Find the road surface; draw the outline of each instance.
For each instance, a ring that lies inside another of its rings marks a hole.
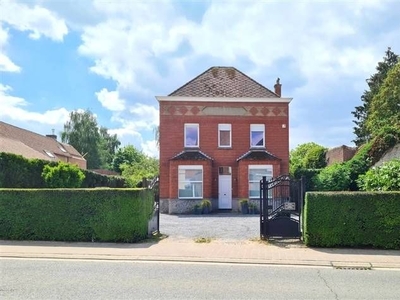
[[[400,299],[400,270],[341,270],[332,268],[230,264],[208,263],[146,262],[86,260],[18,259],[5,259],[0,259],[0,299],[195,299],[387,299]]]

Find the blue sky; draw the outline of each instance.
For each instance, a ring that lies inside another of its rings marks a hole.
[[[110,133],[116,133],[123,145],[131,144],[150,155],[158,156],[154,138],[154,129],[158,124],[158,103],[154,97],[167,95],[211,66],[233,66],[272,90],[277,77],[281,78],[283,97],[293,97],[290,107],[290,147],[294,148],[299,144],[312,141],[327,147],[352,144],[354,137],[351,111],[361,103],[360,96],[367,87],[365,79],[375,72],[375,68],[389,45],[395,53],[400,54],[400,1],[210,1],[172,1],[36,0],[22,1],[0,0],[0,120],[42,134],[50,134],[53,128],[59,137],[70,111],[90,109],[97,117],[99,125],[107,127]]]

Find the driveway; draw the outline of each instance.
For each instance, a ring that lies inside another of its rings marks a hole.
[[[200,215],[176,215],[160,214],[160,231],[161,233],[169,236],[169,239],[180,240],[193,240],[199,238],[210,238],[214,240],[227,241],[240,241],[240,242],[258,239],[260,235],[260,219],[259,215],[243,215],[236,213],[216,213],[218,214]]]

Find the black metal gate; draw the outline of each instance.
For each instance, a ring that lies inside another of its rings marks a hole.
[[[261,239],[276,238],[276,237],[287,238],[301,238],[301,213],[303,205],[303,200],[305,189],[304,180],[296,180],[292,179],[288,176],[281,176],[267,181],[265,175],[260,182],[260,235]]]

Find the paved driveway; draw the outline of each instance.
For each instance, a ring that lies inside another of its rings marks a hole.
[[[259,215],[243,215],[236,213],[217,213],[219,214],[201,215],[176,215],[160,214],[160,232],[169,236],[169,239],[180,240],[202,238],[212,238],[213,240],[230,241],[248,241],[254,239],[258,239],[260,235]]]

